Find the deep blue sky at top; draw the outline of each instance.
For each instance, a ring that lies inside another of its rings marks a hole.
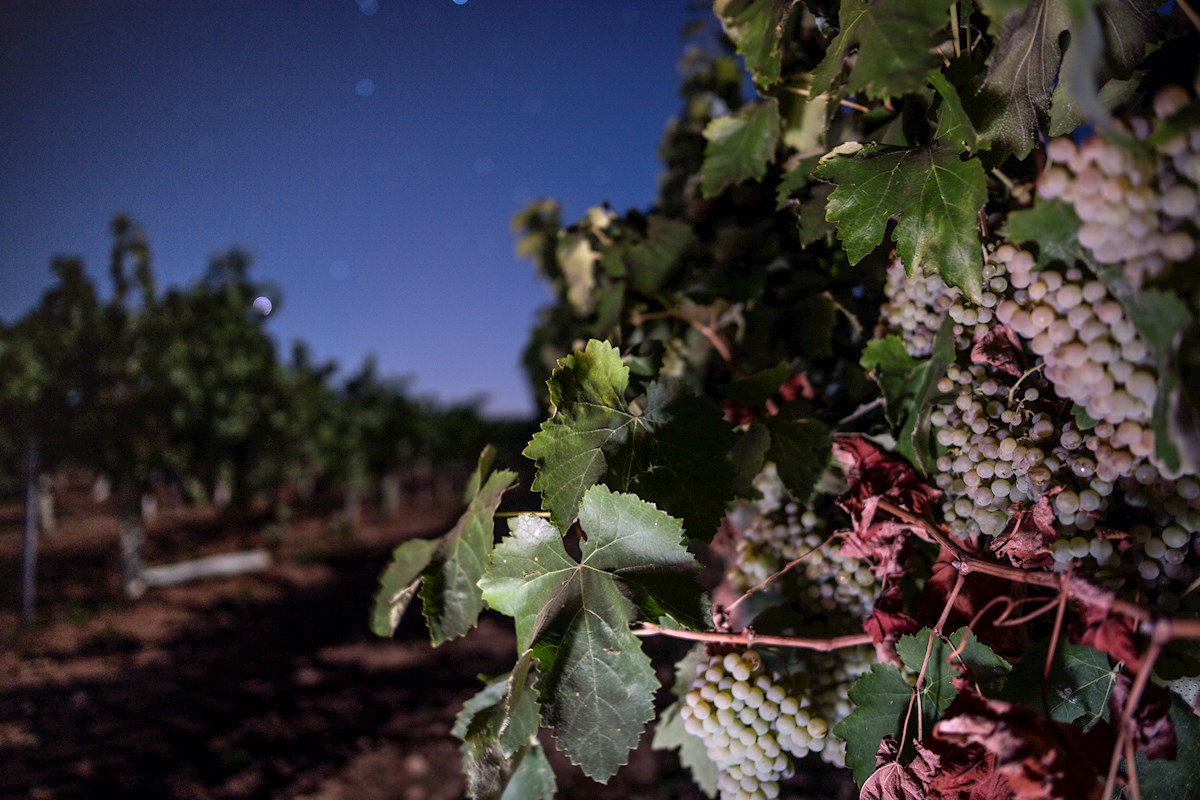
[[[0,319],[11,321],[33,305],[51,282],[48,263],[55,253],[78,254],[107,294],[108,221],[119,209],[128,212],[147,232],[161,285],[189,283],[201,276],[211,255],[237,245],[254,256],[253,276],[279,284],[285,298],[268,323],[284,352],[299,337],[349,372],[373,351],[384,375],[414,375],[416,391],[455,400],[487,392],[489,411],[508,414],[533,408],[517,361],[536,308],[548,300],[529,263],[516,259],[509,224],[513,213],[536,196],[560,199],[567,222],[606,199],[619,210],[652,203],[659,167],[656,152],[666,121],[679,110],[677,67],[690,0],[318,0],[285,3],[183,0],[0,0]]]

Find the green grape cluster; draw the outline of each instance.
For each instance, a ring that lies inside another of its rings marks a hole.
[[[765,671],[760,656],[753,650],[713,656],[698,666],[696,677],[684,699],[682,714],[687,732],[704,740],[709,756],[719,768],[718,786],[722,800],[770,800],[780,795],[779,780],[792,776],[794,769],[793,759],[824,750],[831,725],[827,720],[812,713],[807,700],[797,698],[781,685],[778,676]]]

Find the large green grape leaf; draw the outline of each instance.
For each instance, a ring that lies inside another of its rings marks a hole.
[[[483,605],[477,583],[487,565],[494,541],[494,516],[504,492],[515,483],[516,473],[502,469],[483,478],[484,461],[482,457],[480,467],[476,472],[479,489],[453,528],[443,537],[441,545],[424,574],[425,578],[421,591],[422,607],[432,642],[435,646],[463,635],[476,625]],[[487,463],[491,462],[490,453],[486,458]]]
[[[527,446],[524,454],[538,463],[533,488],[543,493],[543,504],[556,524],[565,529],[575,520],[584,493],[591,484],[603,483],[619,491],[633,491],[683,519],[691,538],[710,538],[718,526],[726,504],[734,494],[734,468],[727,455],[736,437],[712,400],[684,393],[677,384],[654,382],[648,388],[643,410],[631,409],[623,397],[629,374],[617,351],[608,344],[592,340],[584,351],[564,358],[548,383],[556,411]]]
[[[477,583],[485,568],[494,542],[493,519],[502,495],[515,482],[516,474],[504,469],[489,474],[494,454],[490,446],[481,454],[477,468],[468,481],[468,489],[473,490],[466,509],[451,530],[440,539],[408,541],[395,548],[391,563],[380,578],[380,588],[375,597],[371,618],[372,631],[381,636],[391,636],[419,587],[425,617],[434,646],[462,635],[475,626],[483,606]]]
[[[631,436],[631,419],[623,397],[630,374],[616,349],[607,343],[591,339],[584,350],[561,359],[548,384],[554,411],[525,449],[524,454],[537,462],[538,470],[531,488],[542,493],[542,506],[550,510],[553,521],[565,530],[576,518],[580,501],[588,487],[604,480],[608,470],[606,454],[610,457],[627,444]]]
[[[1087,646],[1059,642],[1045,689],[1046,710],[1050,719],[1064,723],[1076,722],[1085,727],[1107,714],[1109,696],[1120,669],[1110,668],[1108,656]],[[1028,649],[1007,679],[998,697],[1004,701],[1021,703],[1035,709],[1043,709],[1042,679],[1050,640],[1042,640]]]
[[[993,18],[993,24],[999,32],[983,83],[968,105],[983,147],[989,148],[998,156],[1011,153],[1023,159],[1034,147],[1048,118],[1052,90],[1058,77],[1062,55],[1059,38],[1070,29],[1072,0],[1031,0],[1021,8],[1013,9],[1007,4],[985,4],[985,9]]]
[[[779,80],[781,63],[781,37],[796,0],[715,0],[714,10],[726,33],[735,44],[738,53],[742,55],[756,85],[761,89],[768,89]]]
[[[744,106],[734,114],[712,120],[705,128],[704,135],[707,141],[701,175],[701,187],[704,197],[713,197],[725,187],[748,179],[761,180],[773,158],[780,137],[781,119],[778,103],[773,97]]]
[[[817,170],[818,177],[838,184],[829,198],[826,217],[838,224],[838,233],[851,263],[856,264],[883,241],[889,218],[899,216],[893,236],[901,259],[910,276],[921,272],[938,272],[946,283],[958,288],[971,298],[979,298],[982,285],[982,261],[977,216],[987,197],[983,165],[976,159],[961,160],[957,148],[903,148],[869,145],[854,154],[829,157]]]
[[[452,732],[462,743],[461,749],[468,796],[476,800],[493,800],[535,798],[553,799],[555,788],[554,777],[536,736],[539,725],[539,707],[536,696],[536,671],[530,651],[526,651],[512,672],[494,680],[466,702],[457,717]]]
[[[840,74],[852,50],[858,50],[844,87],[849,94],[863,93],[872,98],[886,98],[922,90],[929,72],[942,62],[934,49],[946,36],[951,0],[842,0],[839,12],[839,32],[831,43],[823,60],[813,73],[811,91],[814,96],[829,91]]]
[[[703,614],[703,594],[695,580],[700,567],[682,544],[682,524],[641,500],[594,485],[584,496],[578,519],[585,534],[579,563],[568,555],[559,532],[546,520],[526,514],[511,522],[512,534],[496,547],[491,564],[480,583],[485,600],[494,608],[514,618],[520,650],[531,648],[543,675],[539,684],[543,723],[552,729],[560,748],[591,777],[604,783],[626,761],[629,750],[636,746],[646,722],[654,717],[653,696],[658,684],[654,671],[628,624],[638,617],[696,617]]]
[[[912,695],[912,688],[898,669],[890,664],[875,663],[869,672],[860,677],[850,688],[849,697],[856,707],[849,715],[834,727],[833,733],[847,743],[846,765],[853,770],[855,779],[860,786],[875,770],[875,756],[884,737],[890,734],[898,736]]]

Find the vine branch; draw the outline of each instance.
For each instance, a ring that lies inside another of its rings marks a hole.
[[[723,633],[664,628],[652,623],[642,623],[640,627],[633,630],[634,634],[640,636],[662,635],[673,638],[710,643],[748,645],[758,644],[826,652],[868,644],[872,642],[870,635],[865,633],[840,636],[828,638],[817,638],[759,635],[749,631],[738,633]]]

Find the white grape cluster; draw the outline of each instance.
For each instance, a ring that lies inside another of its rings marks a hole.
[[[729,518],[738,532],[735,557],[728,566],[727,577],[731,586],[741,592],[749,590],[803,554],[804,560],[787,573],[786,580],[804,593],[813,609],[829,614],[844,615],[857,622],[870,614],[879,584],[867,563],[858,559],[840,556],[836,541],[822,545],[826,537],[820,516],[810,509],[802,510],[786,490],[773,463],[767,463],[753,482],[761,497],[752,503],[741,505]]]
[[[1153,459],[1154,435],[1150,424],[1158,386],[1153,358],[1123,309],[1100,281],[1086,280],[1078,268],[1036,271],[1032,254],[1005,243],[991,253],[984,264],[984,290],[977,306],[952,289],[935,309],[930,298],[942,279],[929,275],[915,279],[921,290],[904,294],[904,302],[923,301],[923,311],[904,315],[895,296],[886,311],[893,319],[934,319],[944,307],[955,325],[956,348],[961,354],[999,322],[1012,328],[1034,365],[1021,378],[985,364],[951,365],[938,387],[949,399],[935,405],[930,420],[942,452],[934,482],[944,491],[943,514],[952,533],[965,540],[998,535],[1010,521],[1013,510],[1048,496],[1060,535],[1052,553],[1061,566],[1087,557],[1096,563],[1099,575],[1121,580],[1132,573],[1141,591],[1158,596],[1163,607],[1174,609],[1179,601],[1178,589],[1193,577],[1185,558],[1200,527],[1200,487],[1190,475],[1174,479],[1163,475]],[[1091,533],[1099,521],[1116,512],[1133,528],[1136,546],[1124,553],[1116,551],[1113,537]],[[1081,429],[1061,400],[1070,400],[1098,423]],[[904,273],[893,265],[889,285],[895,284]],[[905,333],[885,318],[884,329]],[[906,337],[912,356],[920,353]]]
[[[844,766],[845,745],[829,733],[832,726],[851,711],[845,692],[850,682],[867,670],[863,653],[857,658],[827,658],[834,667],[818,672],[806,672],[805,677],[811,684],[798,697],[782,685],[780,676],[765,669],[760,656],[752,650],[712,656],[697,667],[697,675],[685,697],[681,712],[687,732],[703,740],[709,756],[719,769],[718,787],[722,800],[769,800],[780,795],[779,781],[793,775],[794,761],[813,753],[838,766]],[[839,716],[832,719],[817,712],[817,708],[827,708]]]
[[[1115,485],[1096,474],[1096,461],[1084,445],[1084,435],[1071,420],[1056,424],[1036,386],[1025,386],[1006,374],[976,364],[969,367],[951,365],[938,387],[953,399],[936,405],[930,415],[937,441],[945,450],[938,458],[935,482],[944,491],[943,512],[950,530],[964,540],[973,540],[978,532],[990,537],[1000,534],[1009,521],[1011,507],[1030,501],[1036,502],[1054,489],[1052,506],[1059,524],[1073,530],[1090,530],[1095,524],[1095,513],[1103,511]],[[1112,548],[1105,540],[1097,540],[1095,557],[1102,561],[1112,556]]]
[[[1091,418],[1115,425],[1115,441],[1138,458],[1150,456],[1155,448],[1150,423],[1159,386],[1151,352],[1122,307],[1099,280],[1085,280],[1080,269],[1072,267],[1063,274],[1049,269],[1034,273],[1032,255],[1007,244],[998,248],[993,258],[1004,263],[1014,292],[997,307],[997,318],[1028,342],[1029,349],[1044,361],[1043,375],[1053,384],[1058,395],[1081,406]]]
[[[1080,145],[1065,137],[1051,140],[1047,152],[1051,163],[1038,178],[1037,194],[1046,199],[1060,199],[1071,204],[1082,221],[1078,239],[1100,263],[1119,266],[1126,280],[1135,288],[1159,276],[1169,264],[1186,261],[1196,253],[1196,233],[1200,225],[1200,205],[1196,188],[1200,183],[1200,129],[1178,134],[1161,146],[1156,160],[1136,158],[1128,148],[1095,134]],[[1167,87],[1154,98],[1154,111],[1161,120],[1172,115],[1190,102],[1187,92],[1179,87]],[[1130,133],[1139,140],[1148,141],[1154,125],[1148,120],[1136,117],[1129,122]]]
[[[900,258],[893,258],[886,267],[885,288],[887,300],[881,310],[876,336],[897,335],[903,342],[908,353],[915,358],[926,358],[931,354],[936,335],[948,310],[961,296],[958,290],[947,286],[937,273],[924,273],[908,278]]]

